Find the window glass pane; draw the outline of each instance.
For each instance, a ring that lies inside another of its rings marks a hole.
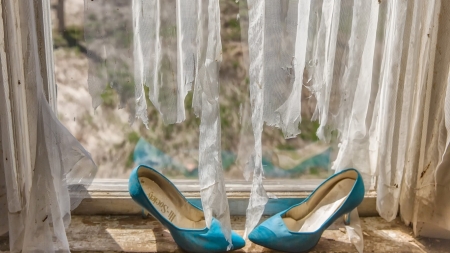
[[[158,169],[171,178],[184,178],[197,179],[199,128],[200,120],[195,115],[192,108],[192,91],[185,98],[186,120],[182,123],[165,125],[162,117],[147,97],[149,124],[147,129],[138,119],[130,126],[129,116],[134,107],[117,109],[129,103],[134,103],[134,85],[129,87],[125,84],[133,78],[133,70],[127,67],[127,60],[119,57],[132,54],[133,34],[132,27],[131,0],[117,0],[101,1],[106,7],[102,13],[89,12],[84,17],[84,0],[57,1],[53,2],[54,50],[58,103],[58,116],[61,121],[92,155],[99,168],[97,178],[127,178],[130,172],[136,164],[146,164]],[[248,24],[245,1],[221,1],[221,28],[223,59],[220,70],[220,104],[222,139],[222,160],[226,180],[243,179],[242,170],[253,149],[249,100],[248,58],[247,31]],[[302,122],[300,126],[302,133],[295,138],[285,139],[280,129],[264,125],[263,139],[263,162],[266,179],[326,178],[333,172],[329,170],[336,154],[335,143],[327,144],[319,142],[315,134],[319,123],[311,120],[316,101],[305,86],[302,93]],[[130,89],[130,96],[119,97],[115,90],[105,83],[106,91],[101,95],[103,102],[95,111],[92,107],[92,100],[88,90],[88,72],[93,71],[88,64],[88,57],[95,60],[96,54],[88,54],[87,45],[84,36],[84,19],[87,25],[94,26],[114,34],[113,40],[108,42],[118,55],[115,64],[107,65],[107,71],[115,74],[122,89]],[[306,70],[304,84],[308,86],[308,75]],[[172,92],[162,88],[160,92]],[[128,52],[121,52],[128,49],[132,50]],[[60,9],[63,1],[64,8]],[[117,29],[119,23],[121,28]]]

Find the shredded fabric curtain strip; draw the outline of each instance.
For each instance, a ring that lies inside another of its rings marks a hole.
[[[317,102],[313,118],[320,123],[316,136],[326,142],[337,137],[340,149],[332,167],[336,172],[349,167],[357,168],[364,177],[366,189],[377,189],[377,212],[390,222],[399,214],[404,222],[413,226],[415,235],[450,238],[450,171],[450,88],[450,26],[445,17],[450,15],[450,3],[439,0],[356,1],[348,0],[239,0],[242,44],[248,46],[248,102],[242,105],[241,134],[247,136],[240,145],[239,164],[247,180],[252,180],[252,189],[247,211],[246,234],[250,233],[259,221],[270,195],[264,190],[261,140],[264,126],[280,128],[286,138],[296,138],[300,131],[302,89],[310,90]],[[120,106],[130,113],[130,124],[139,118],[146,126],[149,122],[147,108],[154,105],[166,124],[183,123],[186,117],[185,110],[193,110],[200,119],[199,154],[199,175],[202,203],[208,227],[213,217],[217,218],[229,240],[231,225],[222,167],[219,95],[219,71],[222,58],[220,11],[219,1],[145,0],[85,0],[85,33],[89,62],[89,89],[95,109],[102,103],[101,95],[109,85],[120,96]],[[70,212],[80,200],[69,200],[69,186],[75,192],[84,192],[77,184],[94,176],[96,167],[89,155],[57,119],[45,99],[39,56],[33,1],[21,1],[17,6],[6,0],[3,9],[15,13],[15,7],[20,9],[20,22],[26,30],[15,48],[12,39],[1,45],[1,140],[3,159],[0,164],[0,206],[8,216],[0,216],[0,234],[9,231],[12,252],[40,250],[45,252],[70,251],[64,229],[70,221]],[[19,163],[6,162],[10,154],[12,122],[7,98],[15,92],[11,83],[16,83],[18,77],[8,76],[7,67],[23,69],[25,84],[28,88],[26,105],[34,115],[27,115],[30,131],[31,156],[28,167],[22,157],[10,159]],[[362,253],[363,241],[357,210],[353,210],[347,231],[352,243]],[[6,54],[24,54],[22,66],[7,66]],[[3,20],[2,39],[14,33],[13,20]],[[189,91],[193,92],[192,108],[184,108],[184,100]],[[130,15],[133,19],[120,19]],[[147,104],[147,95],[152,105]]]

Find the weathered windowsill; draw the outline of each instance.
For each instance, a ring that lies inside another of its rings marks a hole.
[[[72,252],[180,252],[167,229],[161,226],[159,222],[152,218],[143,219],[139,216],[87,216],[73,215],[70,227],[67,232],[68,238]],[[450,240],[443,240],[420,238],[413,237],[411,228],[407,227],[398,219],[389,223],[378,217],[363,217],[361,221],[364,233],[365,248],[364,252],[448,252],[450,248]],[[356,252],[355,248],[350,244],[344,229],[331,228],[324,233],[321,240],[312,252]],[[244,231],[245,218],[241,216],[232,217],[232,228],[242,235]],[[271,252],[271,251],[247,241],[246,247],[235,252]],[[8,249],[7,238],[0,238],[0,251]]]

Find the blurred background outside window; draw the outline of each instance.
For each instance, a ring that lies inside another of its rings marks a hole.
[[[136,164],[146,164],[161,171],[170,178],[197,179],[199,125],[201,121],[194,114],[192,109],[192,91],[185,98],[186,120],[179,124],[165,125],[159,113],[147,98],[149,123],[149,130],[137,119],[131,126],[126,109],[119,109],[119,97],[111,87],[102,94],[103,103],[94,111],[87,86],[88,74],[87,47],[84,38],[84,22],[102,22],[94,17],[84,17],[84,0],[52,0],[52,18],[54,47],[55,73],[57,86],[58,116],[61,121],[91,154],[98,167],[97,178],[128,178],[130,172]],[[247,134],[244,130],[242,119],[250,115],[241,115],[245,112],[243,106],[249,99],[248,58],[248,45],[241,40],[246,35],[240,27],[246,22],[239,1],[229,0],[220,0],[221,10],[221,31],[223,50],[223,59],[220,70],[220,110],[222,134],[222,160],[226,180],[243,179],[242,168],[236,161],[245,146],[241,137]],[[302,97],[302,122],[300,126],[302,133],[295,138],[285,139],[280,129],[264,126],[262,142],[263,146],[263,163],[266,179],[319,179],[328,177],[332,172],[330,168],[337,152],[336,143],[326,144],[318,141],[316,134],[318,122],[310,120],[315,109],[315,100],[306,87],[310,85],[305,79]],[[125,6],[114,6],[108,14],[117,16],[116,22],[131,22],[132,16],[122,13],[120,8],[129,8],[131,0],[111,1]],[[124,32],[119,38],[126,43],[132,43],[132,31]],[[344,50],[338,43],[337,50]]]

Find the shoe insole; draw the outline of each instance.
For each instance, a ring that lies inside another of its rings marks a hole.
[[[162,215],[176,226],[180,228],[199,229],[205,228],[206,224],[204,219],[198,221],[194,221],[188,218],[185,211],[199,211],[197,210],[191,210],[195,208],[186,201],[183,204],[183,206],[177,206],[169,197],[167,192],[170,191],[165,191],[156,183],[152,180],[148,178],[144,177],[139,177],[142,187],[148,198],[159,212]]]
[[[317,198],[323,197],[320,201],[314,208],[312,212],[311,212],[302,219],[296,220],[290,217],[284,217],[283,219],[286,225],[291,231],[306,232],[313,232],[318,230],[337,210],[343,203],[349,194],[356,180],[347,178],[341,180],[334,185],[329,191],[325,193],[325,196],[312,196]]]

